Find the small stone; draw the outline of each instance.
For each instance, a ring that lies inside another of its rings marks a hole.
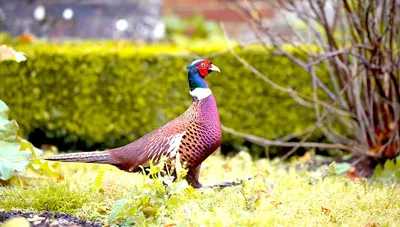
[[[34,215],[33,217],[28,219],[29,222],[33,222],[34,226],[35,225],[42,223],[43,220],[44,222],[45,218],[43,217],[39,217],[38,215]]]

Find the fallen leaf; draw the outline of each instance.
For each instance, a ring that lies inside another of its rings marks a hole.
[[[60,182],[64,180],[64,176],[62,175],[61,175],[57,177],[57,182]]]
[[[259,199],[264,192],[265,194],[268,193],[264,190],[257,190],[254,192],[254,196],[255,194]]]
[[[177,225],[175,224],[161,224],[160,227],[174,227]]]
[[[271,202],[273,206],[274,205],[276,207],[277,207],[283,203],[279,201],[273,201]]]
[[[347,173],[347,177],[352,180],[359,181],[361,181],[363,178],[358,175],[356,171],[355,167],[351,167]]]
[[[327,215],[331,213],[331,210],[327,208],[323,207],[321,207],[321,211],[326,215]]]
[[[370,220],[363,226],[366,227],[377,227],[378,225],[374,222]]]

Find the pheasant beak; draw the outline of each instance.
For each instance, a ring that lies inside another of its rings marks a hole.
[[[207,70],[212,71],[216,71],[220,73],[221,73],[220,69],[216,66],[213,64],[211,64],[211,67]]]

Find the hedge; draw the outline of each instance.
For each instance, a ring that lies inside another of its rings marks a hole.
[[[186,66],[194,59],[187,50],[172,46],[150,46],[136,47],[129,44],[122,47],[117,45],[100,43],[78,43],[76,44],[38,44],[18,48],[29,55],[28,61],[19,64],[8,62],[0,64],[0,99],[4,100],[11,109],[11,117],[17,120],[23,132],[23,136],[27,136],[38,130],[44,132],[48,138],[72,145],[64,149],[89,149],[100,144],[99,148],[114,147],[128,143],[162,125],[180,114],[192,103],[188,91]],[[268,138],[274,138],[301,131],[315,122],[314,111],[298,104],[287,94],[273,88],[254,75],[251,71],[241,65],[231,54],[227,52],[209,59],[222,70],[221,74],[212,74],[207,78],[216,98],[221,118],[222,124],[240,131]],[[311,93],[310,78],[305,72],[283,57],[272,55],[264,50],[252,49],[238,50],[241,55],[269,78],[282,86],[290,86],[304,93]],[[216,47],[206,50],[198,48],[190,50],[200,56],[222,50]],[[230,135],[224,134],[224,144],[241,144],[243,141]]]

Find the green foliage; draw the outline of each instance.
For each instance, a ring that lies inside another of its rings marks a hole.
[[[19,137],[17,133],[18,129],[18,126],[15,120],[8,120],[8,107],[4,102],[0,100],[0,180],[8,181],[17,173],[24,173],[28,168],[38,173],[56,177],[58,175],[52,166],[47,162],[36,158],[43,153],[41,150],[36,148],[29,142]]]
[[[0,99],[0,181],[8,183],[15,173],[24,173],[28,167],[29,168],[38,173],[44,173],[53,176],[57,176],[57,175],[53,168],[47,163],[37,159],[38,155],[42,154],[42,151],[36,148],[29,142],[19,137],[17,133],[18,129],[18,123],[14,120],[8,120],[8,106]],[[25,61],[26,57],[24,53],[18,52],[11,48],[4,45],[0,46],[0,62],[11,60],[18,62]]]
[[[379,181],[389,182],[394,181],[400,181],[400,156],[395,159],[387,159],[383,166],[381,165],[377,165],[374,171],[372,178]]]
[[[8,109],[7,105],[2,101],[0,99],[0,179],[4,181],[8,181],[13,177],[16,172],[23,173],[29,168],[35,171],[40,173],[44,173],[53,176],[57,176],[53,168],[46,162],[37,159],[38,155],[42,154],[42,151],[36,148],[29,142],[19,137],[17,133],[18,129],[17,123],[13,120],[9,120],[7,115]]]
[[[12,38],[11,35],[6,32],[0,32],[0,44],[10,44],[12,42]]]
[[[15,171],[24,172],[26,171],[26,168],[29,163],[29,159],[32,158],[32,154],[30,150],[21,150],[21,144],[16,140],[17,135],[17,131],[18,127],[16,122],[13,120],[9,122],[7,114],[8,108],[5,103],[0,100],[0,179],[5,181],[10,179],[14,175]]]
[[[187,203],[190,199],[198,197],[199,195],[195,189],[188,185],[184,178],[186,171],[181,168],[179,160],[176,164],[177,179],[171,174],[165,171],[164,172],[165,161],[162,161],[156,165],[150,164],[150,172],[148,176],[153,176],[152,178],[147,180],[145,184],[138,186],[134,186],[129,197],[121,199],[115,202],[109,216],[108,221],[110,225],[131,226],[137,223],[150,224],[154,223],[159,224],[163,224],[166,218],[170,217],[174,213],[182,209],[183,204]]]
[[[48,138],[62,138],[67,143],[75,144],[79,141],[84,141],[89,147],[96,143],[103,143],[103,148],[123,145],[151,131],[179,115],[190,105],[191,101],[188,91],[186,65],[194,59],[187,52],[194,52],[199,56],[222,50],[217,46],[195,46],[190,49],[184,49],[173,46],[146,46],[140,47],[129,44],[123,48],[111,43],[76,43],[60,45],[42,44],[17,47],[29,55],[28,61],[19,64],[7,62],[0,65],[0,97],[7,102],[12,111],[10,115],[19,122],[23,135],[27,135],[37,128],[43,130]],[[314,111],[298,104],[288,94],[277,90],[268,85],[243,66],[228,52],[211,58],[212,62],[221,68],[222,74],[211,74],[207,78],[216,98],[222,123],[237,130],[272,139],[304,130],[315,122]],[[261,49],[251,48],[236,51],[272,80],[283,86],[288,86],[307,94],[311,94],[310,79],[305,72],[283,57],[271,55]],[[241,145],[242,141],[225,133],[224,143]]]
[[[21,187],[23,190],[18,187],[7,187],[2,191],[0,192],[1,204],[0,208],[7,210],[12,210],[22,208],[26,210],[35,211],[37,212],[42,211],[65,212],[91,219],[98,219],[101,215],[101,209],[106,203],[101,192],[91,189],[89,185],[82,184],[76,181],[65,181],[57,182],[54,180],[47,180],[45,181],[34,181],[34,186],[28,187]],[[97,214],[92,214],[94,210]]]
[[[214,21],[207,21],[205,17],[201,14],[197,14],[192,16],[188,18],[182,18],[176,15],[169,15],[164,17],[164,21],[166,26],[167,37],[173,41],[180,43],[184,39],[191,40],[191,41],[199,39],[204,39],[208,40],[218,38],[222,39],[222,32],[218,24]]]
[[[70,213],[81,218],[121,224],[136,221],[136,225],[151,226],[169,225],[186,226],[315,226],[317,222],[319,226],[364,226],[368,225],[385,226],[399,226],[400,190],[398,183],[390,182],[386,183],[362,181],[353,181],[341,176],[326,176],[325,167],[310,172],[300,168],[297,162],[292,165],[279,165],[264,159],[253,161],[248,153],[243,153],[228,159],[218,155],[213,155],[202,164],[201,183],[205,184],[242,179],[259,174],[259,176],[239,186],[222,189],[201,189],[194,191],[184,181],[170,182],[167,177],[158,181],[142,174],[124,172],[106,165],[64,163],[60,164],[64,174],[64,180],[35,180],[34,187],[14,186],[0,191],[0,209],[11,210],[15,209],[41,211],[45,210]],[[100,171],[104,171],[101,190],[92,188]],[[165,180],[167,185],[158,184]]]

